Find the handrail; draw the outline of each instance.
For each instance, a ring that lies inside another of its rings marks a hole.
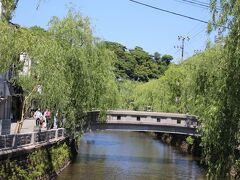
[[[59,128],[57,129],[53,129],[44,131],[34,132],[33,132],[18,134],[0,135],[0,151],[12,149],[34,145],[36,145],[48,142],[57,141],[66,137],[64,128]]]

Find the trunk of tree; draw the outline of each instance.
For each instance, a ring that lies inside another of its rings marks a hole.
[[[17,125],[15,131],[15,133],[20,133],[20,132],[22,128],[25,117],[24,116],[27,110],[27,106],[28,107],[30,102],[29,101],[30,98],[34,91],[36,91],[37,87],[38,86],[35,86],[30,93],[26,96],[25,97],[23,101],[23,105],[21,114],[21,118],[20,121],[17,121]]]

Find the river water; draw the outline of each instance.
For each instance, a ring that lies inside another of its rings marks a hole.
[[[199,180],[206,179],[205,172],[196,159],[194,159],[191,155],[181,154],[176,148],[164,144],[150,135],[145,133],[131,132],[118,132],[103,131],[95,133],[88,133],[83,136],[80,143],[79,154],[74,163],[70,164],[60,175],[57,179],[60,180],[173,180],[195,180],[195,179]]]

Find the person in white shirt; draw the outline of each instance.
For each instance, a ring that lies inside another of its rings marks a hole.
[[[41,124],[42,116],[42,111],[41,113],[40,108],[38,108],[38,109],[34,114],[33,116],[36,121],[36,126],[42,125]]]

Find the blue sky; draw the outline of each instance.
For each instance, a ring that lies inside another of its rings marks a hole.
[[[72,4],[80,11],[83,16],[89,16],[94,32],[95,36],[99,37],[104,40],[119,42],[120,43],[131,49],[138,45],[151,54],[158,52],[161,54],[171,54],[174,58],[174,62],[179,62],[181,58],[181,51],[173,47],[181,44],[178,40],[178,36],[189,36],[190,40],[185,43],[185,58],[193,55],[195,50],[203,50],[205,47],[208,39],[212,39],[213,35],[209,36],[206,32],[206,24],[188,19],[163,12],[148,8],[134,3],[127,0],[55,0],[41,0],[38,10],[36,8],[39,0],[20,0],[20,1],[12,21],[26,27],[30,27],[35,25],[48,29],[48,23],[52,16],[63,17],[67,14],[67,6]],[[138,1],[167,10],[172,11],[207,21],[210,19],[209,10],[184,3],[182,0],[138,0]],[[200,0],[203,2],[209,2],[206,0]]]

